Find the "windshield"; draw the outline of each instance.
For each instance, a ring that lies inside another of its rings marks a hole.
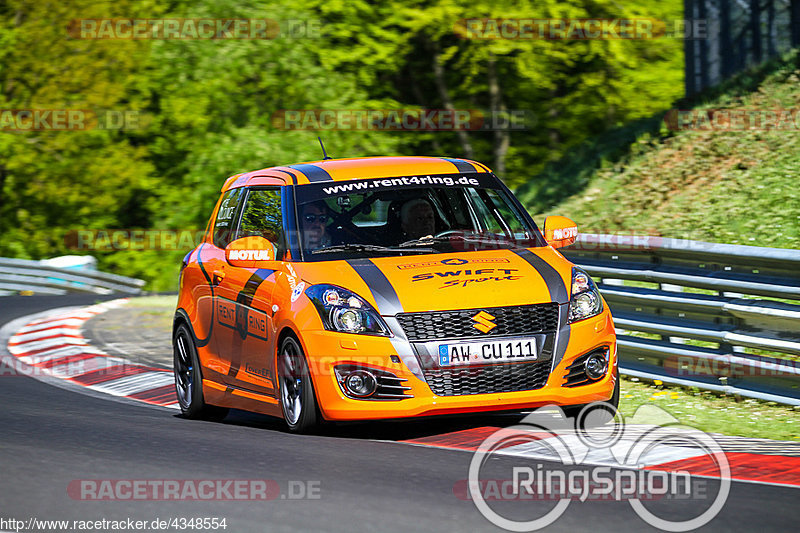
[[[304,261],[314,261],[347,258],[533,247],[544,245],[541,235],[493,175],[475,176],[416,176],[360,180],[334,184],[330,182],[296,186],[297,215]]]

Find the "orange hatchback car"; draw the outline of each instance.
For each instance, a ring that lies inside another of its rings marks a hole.
[[[575,242],[576,224],[563,217],[547,217],[543,234],[509,190],[487,167],[474,161],[428,157],[380,157],[321,161],[265,169],[230,177],[225,183],[202,242],[183,259],[173,335],[175,383],[182,412],[188,417],[221,418],[231,407],[282,417],[292,431],[307,432],[323,421],[365,420],[535,408],[553,403],[572,413],[587,403],[609,401],[615,408],[619,397],[616,339],[611,314],[591,278],[555,249]]]

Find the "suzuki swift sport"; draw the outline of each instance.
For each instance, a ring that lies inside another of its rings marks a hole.
[[[194,418],[222,418],[230,407],[282,417],[292,431],[307,432],[322,422],[384,419],[507,410],[519,411],[555,403],[570,413],[591,402],[619,403],[616,337],[611,316],[592,279],[555,249],[575,242],[577,227],[567,217],[547,217],[542,233],[508,189],[486,166],[473,161],[427,157],[379,157],[320,161],[261,170],[233,176],[225,182],[201,243],[184,258],[180,276],[180,294],[173,329],[174,367],[177,395],[183,415]]]

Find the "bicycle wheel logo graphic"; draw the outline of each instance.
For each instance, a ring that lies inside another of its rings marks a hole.
[[[498,430],[483,441],[472,457],[467,483],[469,496],[480,513],[494,525],[512,532],[538,531],[556,522],[574,500],[628,501],[635,513],[645,522],[664,531],[677,532],[693,531],[713,520],[725,505],[731,486],[730,468],[724,451],[711,436],[694,428],[673,424],[665,426],[627,426],[619,413],[612,423],[578,429],[567,427],[562,412],[560,416],[541,416],[548,408],[542,408],[525,418],[521,424]],[[703,491],[704,503],[699,511],[673,505],[659,507],[665,517],[647,507],[646,501],[665,499],[694,499],[696,480],[684,471],[648,467],[663,462],[668,457],[701,458],[718,479],[716,494],[712,499]],[[541,506],[529,507],[539,515],[524,519],[509,516],[507,508],[490,504],[495,501],[524,499],[556,502],[543,512]],[[487,472],[499,468],[491,459],[501,457],[513,465],[512,474],[501,479],[503,490],[489,494],[487,483],[498,483]]]

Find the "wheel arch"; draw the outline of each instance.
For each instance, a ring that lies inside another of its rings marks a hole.
[[[311,364],[307,347],[303,341],[302,337],[295,328],[293,324],[284,324],[278,333],[273,360],[275,367],[275,376],[279,376],[278,369],[278,354],[282,344],[287,337],[291,336],[298,342],[305,358],[306,364],[309,369],[309,377],[311,381],[314,393],[320,413],[324,417],[324,410],[319,402],[318,385],[318,376],[316,376],[314,371],[311,371]],[[280,386],[277,382],[276,386]]]
[[[172,333],[174,337],[176,332],[179,325],[184,324],[187,326],[195,342],[197,340],[192,326],[191,321],[187,312],[181,308],[178,308],[175,313],[173,320]]]

